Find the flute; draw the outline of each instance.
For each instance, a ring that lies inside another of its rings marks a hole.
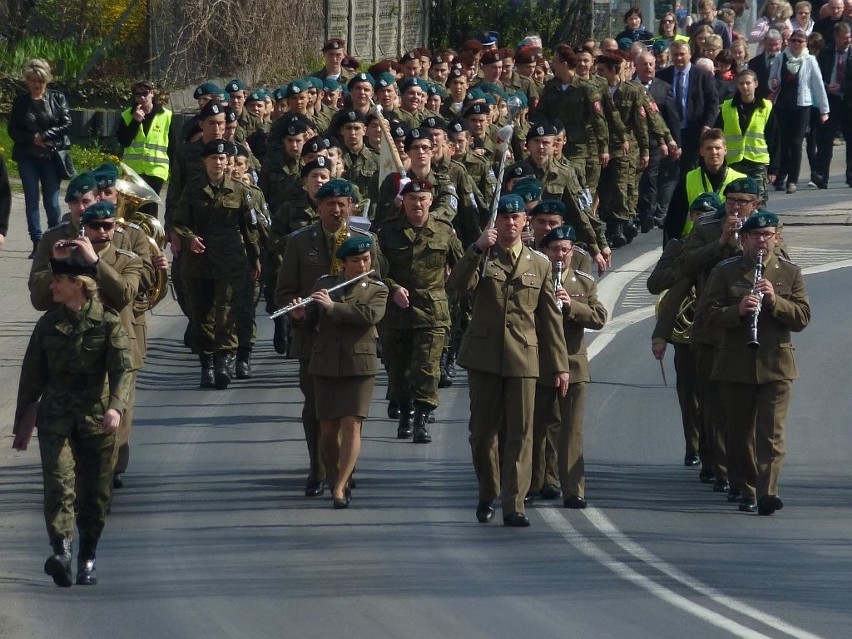
[[[310,297],[308,298],[296,303],[292,303],[276,311],[268,317],[273,320],[292,311],[292,310],[303,307],[315,302],[314,298]],[[368,271],[327,289],[326,289],[329,294],[374,273],[376,269],[372,269]]]

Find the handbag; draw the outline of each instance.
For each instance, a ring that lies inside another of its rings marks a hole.
[[[58,150],[54,148],[52,154],[52,159],[56,167],[61,179],[69,179],[74,177],[77,173],[70,154],[68,150]]]

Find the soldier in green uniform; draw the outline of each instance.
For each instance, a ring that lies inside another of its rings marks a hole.
[[[309,124],[303,119],[293,118],[292,122],[281,130],[281,143],[283,154],[283,162],[267,162],[262,166],[259,185],[263,191],[270,209],[275,213],[286,199],[291,190],[298,189],[301,169],[301,152],[307,140],[313,137]]]
[[[466,75],[458,68],[452,68],[449,73],[445,85],[448,91],[449,95],[444,99],[442,107],[439,113],[444,118],[451,120],[462,116],[469,86],[469,81]]]
[[[375,79],[368,73],[358,73],[349,82],[347,86],[350,98],[351,107],[365,116],[369,113],[372,107],[375,87]]]
[[[343,161],[345,169],[342,177],[357,186],[361,193],[368,193],[373,175],[379,170],[379,155],[368,148],[365,143],[366,129],[366,118],[362,112],[353,108],[343,110],[339,112],[335,122],[335,133],[344,144]]]
[[[379,233],[379,246],[389,262],[384,279],[390,291],[391,301],[382,331],[384,359],[388,369],[391,400],[400,407],[401,413],[397,436],[404,439],[414,434],[414,443],[428,443],[432,440],[427,426],[428,414],[438,407],[438,385],[440,374],[440,362],[450,324],[450,315],[444,283],[447,267],[452,268],[464,251],[449,222],[430,214],[434,186],[426,179],[414,178],[401,190],[402,206],[400,215],[385,221]]]
[[[131,390],[131,347],[118,315],[100,304],[94,279],[96,268],[75,260],[52,260],[53,280],[49,288],[56,306],[38,320],[29,342],[22,366],[17,398],[18,416],[37,413],[44,492],[44,515],[53,555],[47,559],[44,568],[58,586],[72,586],[72,542],[74,523],[74,503],[78,504],[77,526],[80,537],[76,581],[80,585],[94,585],[97,581],[95,567],[96,549],[104,527],[112,477],[115,436]],[[18,448],[25,449],[27,441],[15,441]]]
[[[455,118],[448,125],[448,138],[450,152],[453,160],[461,164],[473,181],[482,200],[477,201],[478,208],[485,211],[489,208],[496,189],[497,179],[491,164],[483,157],[472,152],[471,147],[472,137],[468,126],[465,120],[460,118]]]
[[[434,114],[425,110],[426,94],[426,82],[420,78],[414,77],[409,77],[399,83],[400,100],[400,104],[399,108],[394,110],[394,117],[406,123],[412,128],[418,127],[424,118]]]
[[[533,439],[533,465],[531,491],[539,491],[541,498],[557,498],[560,492],[556,487],[557,477],[565,507],[579,509],[586,508],[583,445],[583,426],[586,390],[590,377],[586,347],[583,337],[585,329],[601,330],[607,319],[607,310],[598,298],[595,280],[591,275],[570,266],[576,236],[572,227],[564,226],[552,230],[541,240],[540,247],[550,260],[554,271],[557,305],[561,313],[569,366],[570,383],[567,395],[557,398],[557,388],[550,384],[555,372],[547,369],[547,362],[543,359],[541,374],[536,388]],[[549,439],[557,454],[549,458],[544,454]]]
[[[743,494],[738,510],[769,516],[783,507],[778,488],[779,475],[786,452],[785,430],[792,383],[798,376],[790,334],[805,329],[810,322],[811,312],[800,267],[774,253],[778,239],[779,216],[767,211],[759,211],[746,220],[741,229],[743,254],[722,262],[712,271],[700,309],[721,332],[712,377],[723,385],[722,395],[729,435],[728,463],[738,468],[744,482],[739,488]],[[763,262],[763,277],[755,282],[755,269],[759,258]],[[751,329],[755,324],[758,345],[751,344]]]
[[[322,52],[325,63],[323,67],[312,74],[314,76],[323,79],[330,78],[335,79],[344,84],[352,77],[352,73],[342,65],[343,60],[346,56],[346,43],[342,38],[334,37],[326,41],[322,48]]]
[[[260,274],[260,251],[257,219],[253,207],[246,202],[246,187],[224,173],[228,159],[228,142],[219,138],[206,143],[202,150],[204,176],[186,184],[177,206],[172,223],[175,231],[185,243],[187,250],[186,276],[189,287],[195,351],[199,354],[201,366],[201,388],[226,389],[234,375],[233,367],[238,343],[236,333],[236,308],[241,302],[237,297],[250,293],[244,283],[247,277],[257,280]]]
[[[246,101],[249,94],[247,85],[239,79],[234,79],[225,85],[225,90],[230,96],[228,105],[234,112],[237,117],[238,126],[242,129],[241,137],[247,138],[261,127],[261,120],[246,108]]]

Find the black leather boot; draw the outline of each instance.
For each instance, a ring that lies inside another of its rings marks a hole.
[[[447,370],[448,357],[448,353],[446,350],[441,353],[439,368],[440,374],[438,385],[439,388],[446,388],[451,387],[453,383]]]
[[[44,572],[53,578],[55,585],[63,587],[69,587],[73,584],[71,568],[72,552],[72,540],[68,538],[51,542],[54,554],[46,560],[44,567]]]
[[[415,416],[413,405],[409,404],[400,406],[400,414],[397,435],[397,439],[406,439],[411,437],[414,431],[413,421]]]
[[[398,419],[400,416],[400,409],[398,404],[394,400],[390,400],[387,409],[387,414],[390,419]]]
[[[97,542],[93,542],[89,540],[81,539],[80,548],[77,560],[77,568],[76,585],[97,585],[97,578],[95,566],[95,554]]]
[[[199,358],[201,365],[201,369],[200,388],[214,388],[214,377],[212,365],[213,357],[208,354],[201,354]]]
[[[213,372],[215,388],[219,390],[222,390],[227,388],[231,381],[231,375],[227,363],[227,353],[221,352],[216,352],[213,357],[214,368]]]
[[[236,358],[235,370],[237,379],[249,379],[252,377],[250,360],[251,352],[252,352],[251,348],[238,348]]]
[[[428,429],[427,425],[429,418],[429,411],[420,409],[417,409],[414,417],[414,424],[413,443],[418,444],[432,443],[432,437]]]

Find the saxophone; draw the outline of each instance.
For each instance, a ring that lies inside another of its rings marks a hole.
[[[337,251],[347,239],[351,236],[351,232],[347,218],[342,224],[340,228],[334,233],[330,258],[329,275],[337,275],[344,271],[342,260],[336,257]]]

